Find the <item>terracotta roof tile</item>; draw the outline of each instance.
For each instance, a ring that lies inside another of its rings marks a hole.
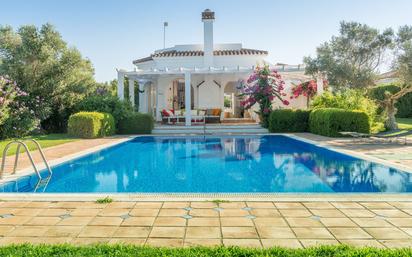
[[[169,51],[166,51],[153,54],[151,56],[139,59],[133,61],[133,65],[134,64],[142,63],[148,61],[153,60],[153,58],[172,57],[184,57],[201,56],[205,55],[203,51],[180,51],[173,50]],[[267,51],[261,50],[251,49],[241,48],[243,49],[235,50],[215,50],[214,52],[214,56],[218,56],[239,55],[267,55],[268,53]]]

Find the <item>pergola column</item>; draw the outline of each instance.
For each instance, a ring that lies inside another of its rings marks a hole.
[[[155,115],[156,121],[160,121],[162,120],[161,116],[160,103],[159,98],[160,90],[160,86],[158,82],[155,83],[151,85],[154,85],[156,92],[155,105],[156,103],[155,111]]]
[[[185,75],[185,125],[187,126],[191,126],[191,74],[188,72],[186,72]]]
[[[129,77],[129,99],[133,107],[135,106],[135,95],[134,84],[135,80],[134,79]]]
[[[119,71],[118,72],[118,78],[117,93],[118,97],[120,100],[124,100],[124,73],[123,73]]]
[[[146,113],[147,113],[147,93],[145,87],[145,82],[141,80],[140,80],[137,82],[139,86],[139,112]]]

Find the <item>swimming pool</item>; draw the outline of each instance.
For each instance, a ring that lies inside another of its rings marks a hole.
[[[35,189],[38,180],[36,175],[24,176],[15,181],[11,181],[0,185],[0,191],[5,192],[85,193],[234,193],[327,193],[382,192],[387,193],[412,192],[412,174],[379,164],[359,159],[289,137],[278,135],[262,136],[187,137],[156,137],[150,136],[138,137],[126,142],[53,167],[53,176],[48,184]]]

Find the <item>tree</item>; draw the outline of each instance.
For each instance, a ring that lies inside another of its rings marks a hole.
[[[397,73],[400,79],[400,89],[397,93],[392,93],[388,91],[385,92],[384,100],[380,101],[384,108],[386,117],[385,122],[385,127],[390,130],[398,129],[395,116],[397,112],[395,105],[399,99],[407,94],[412,92],[412,26],[403,26],[398,30],[396,41],[395,58],[393,66]]]
[[[65,129],[67,119],[70,114],[73,107],[76,103],[95,90],[96,83],[93,77],[94,70],[90,61],[83,58],[78,50],[67,46],[60,35],[51,24],[44,24],[41,28],[31,25],[21,26],[16,32],[9,26],[0,27],[0,74],[7,75],[14,81],[26,92],[33,98],[39,98],[42,106],[42,108],[29,107],[42,122],[43,127],[50,131],[61,131]]]
[[[304,62],[306,66],[306,74],[316,76],[320,73],[326,77],[331,85],[335,86],[335,89],[352,88],[364,88],[373,85],[375,77],[384,57],[385,52],[391,46],[393,39],[393,33],[392,29],[386,29],[381,33],[377,30],[366,25],[355,22],[340,22],[340,35],[332,37],[330,41],[324,43],[316,49],[316,57],[305,57]]]

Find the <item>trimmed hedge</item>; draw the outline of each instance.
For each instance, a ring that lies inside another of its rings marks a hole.
[[[273,133],[276,132],[308,132],[309,118],[310,110],[301,110],[283,109],[279,109],[271,112],[269,119],[269,131]]]
[[[154,127],[154,121],[151,115],[150,114],[136,113],[130,113],[124,118],[120,120],[119,119],[118,132],[120,134],[150,134],[152,130]]]
[[[370,133],[370,125],[368,116],[365,112],[359,111],[353,111],[335,108],[320,108],[311,111],[309,118],[309,131],[312,133],[332,137],[343,137],[339,132],[347,131],[363,133]]]
[[[182,257],[193,257],[197,256],[210,257],[214,256],[217,257],[268,257],[272,256],[281,257],[285,256],[290,257],[356,257],[387,257],[391,256],[402,257],[412,256],[412,248],[394,249],[383,249],[368,247],[358,248],[341,245],[337,246],[321,246],[302,249],[297,249],[278,247],[262,249],[256,248],[224,247],[183,247],[177,248],[155,247],[145,246],[145,247],[127,244],[115,244],[111,245],[105,244],[99,244],[83,246],[76,246],[67,244],[59,245],[37,245],[23,244],[21,245],[13,245],[0,247],[0,256],[22,256],[31,257],[50,256],[69,257],[80,256],[84,257],[99,256],[138,257],[148,256],[153,257],[159,256]]]
[[[91,112],[80,112],[70,116],[68,123],[68,134],[72,136],[80,137],[85,138],[94,138],[107,136],[115,134],[115,121],[112,115],[107,113]]]
[[[396,117],[401,118],[412,118],[412,93],[409,93],[402,97],[401,97],[395,105],[398,110],[396,116]],[[369,93],[370,97],[377,100],[384,100],[384,95],[385,91],[387,91],[391,93],[395,93],[399,91],[400,90],[400,86],[396,84],[386,84],[382,85],[379,85],[371,89]],[[381,112],[383,111],[382,107],[380,107],[378,111]]]
[[[89,96],[84,99],[79,103],[74,108],[76,112],[93,112],[110,113],[114,117],[116,124],[116,128],[118,128],[119,122],[120,120],[125,118],[129,114],[134,112],[134,109],[130,103],[130,102],[121,100],[116,96],[110,96],[104,95],[106,96],[95,95],[97,96]]]

